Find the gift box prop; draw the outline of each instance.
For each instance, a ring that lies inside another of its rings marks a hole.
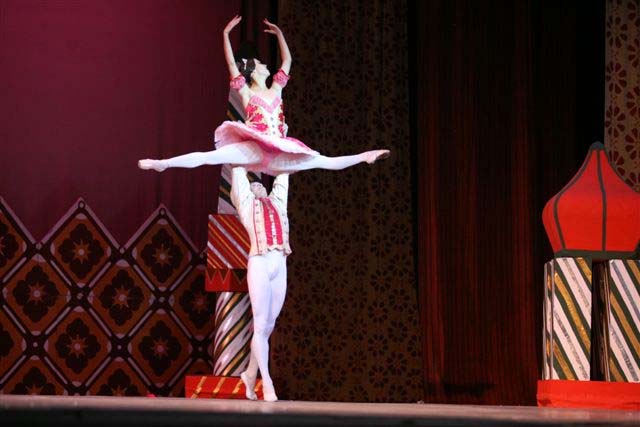
[[[247,259],[250,248],[250,240],[236,213],[230,200],[231,178],[231,167],[225,164],[221,170],[221,174],[218,207],[218,214],[208,216],[207,262],[205,288],[208,292],[216,292],[215,329],[213,352],[213,376],[187,376],[185,380],[185,396],[191,398],[212,398],[245,399],[245,388],[238,375],[246,369],[249,360],[252,331],[252,315],[246,280]],[[231,120],[243,120],[241,101],[233,89],[229,96],[229,108],[227,114]],[[261,380],[257,380],[255,390],[260,399],[262,395]],[[249,178],[252,182],[260,179],[256,174],[250,174]]]
[[[554,258],[544,265],[542,380],[538,382],[538,405],[543,406],[629,408],[640,409],[640,260],[640,195],[634,192],[616,173],[610,164],[603,145],[597,142],[591,146],[584,164],[567,185],[546,204],[543,213],[543,222],[554,252]]]

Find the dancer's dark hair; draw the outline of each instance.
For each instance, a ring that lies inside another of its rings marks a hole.
[[[245,78],[247,85],[251,85],[252,81],[251,75],[255,68],[255,61],[253,57],[249,59],[241,59],[236,62],[237,67],[241,75]]]

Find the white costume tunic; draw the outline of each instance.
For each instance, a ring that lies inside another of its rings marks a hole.
[[[292,252],[289,243],[289,225],[287,215],[287,203],[289,174],[280,174],[275,178],[272,190],[267,198],[256,198],[250,188],[250,183],[247,177],[247,170],[243,167],[234,167],[232,174],[231,200],[239,215],[240,220],[249,234],[251,245],[249,256],[258,255],[263,255],[272,250],[281,250],[286,256]]]

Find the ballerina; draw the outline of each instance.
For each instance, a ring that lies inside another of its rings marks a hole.
[[[207,165],[229,164],[236,166],[244,166],[247,170],[275,176],[284,173],[293,173],[314,168],[333,170],[340,170],[364,162],[371,164],[390,155],[389,150],[374,150],[352,155],[333,157],[325,156],[310,148],[297,139],[287,136],[287,127],[284,116],[281,94],[287,83],[292,59],[284,36],[279,27],[265,19],[264,23],[267,27],[264,31],[277,36],[281,57],[281,67],[274,75],[271,86],[267,87],[266,82],[269,72],[267,66],[255,58],[235,60],[228,34],[241,20],[241,16],[236,16],[226,26],[223,32],[223,47],[230,75],[230,87],[239,92],[246,115],[245,123],[237,121],[225,121],[215,131],[216,150],[206,152],[194,152],[163,160],[145,159],[139,161],[138,166],[142,169],[152,169],[160,172],[173,167],[191,168]]]

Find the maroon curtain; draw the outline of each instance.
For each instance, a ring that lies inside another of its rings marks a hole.
[[[414,40],[412,73],[415,114],[413,126],[416,145],[417,234],[424,345],[425,401],[455,403],[509,404],[535,404],[535,390],[540,361],[542,267],[551,254],[540,220],[543,204],[569,180],[590,144],[602,136],[603,47],[600,8],[580,8],[585,17],[578,20],[575,8],[561,4],[550,6],[535,2],[511,2],[433,1],[413,3],[411,12]],[[586,26],[592,18],[597,25]]]
[[[155,158],[213,149],[213,130],[225,117],[228,89],[228,77],[221,46],[221,32],[228,19],[240,11],[241,0],[227,2],[150,0],[128,1],[52,2],[3,0],[0,4],[0,80],[4,89],[0,101],[0,136],[2,143],[0,158],[0,194],[37,239],[41,239],[78,197],[83,197],[122,245],[160,203],[165,203],[199,248],[203,247],[206,237],[206,215],[216,210],[219,170],[213,167],[194,170],[171,170],[160,174],[138,170],[136,160],[147,157]],[[240,38],[239,30],[234,35],[236,44]]]

